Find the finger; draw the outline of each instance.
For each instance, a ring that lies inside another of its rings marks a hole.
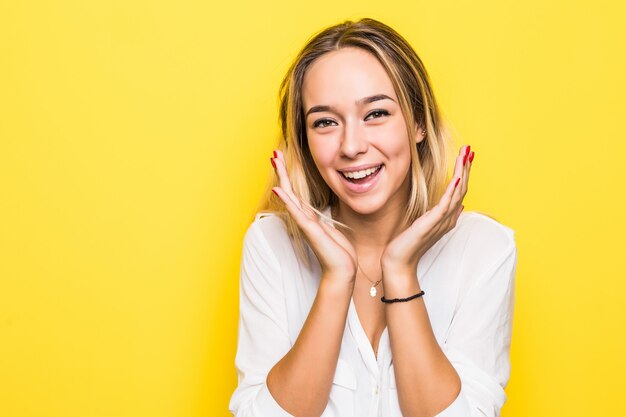
[[[468,155],[465,167],[465,177],[463,181],[463,195],[464,197],[467,193],[469,184],[469,175],[471,170],[473,157],[474,157],[474,152],[470,150],[469,154]]]
[[[449,210],[450,215],[454,215],[457,209],[461,204],[464,197],[467,191],[467,186],[469,174],[469,156],[470,146],[462,146],[458,159],[461,180],[455,190],[451,199]]]
[[[475,155],[474,151],[471,151],[469,157],[468,156],[468,161],[469,165],[468,170],[466,182],[465,194],[467,193],[469,186],[469,180],[471,172],[473,166],[473,162]]]
[[[461,179],[458,175],[454,174],[450,180],[446,189],[439,202],[430,210],[426,213],[438,219],[444,218],[446,214],[450,205],[451,199]]]
[[[450,200],[460,181],[460,177],[454,175],[451,179],[443,195],[437,205],[436,205],[422,216],[424,220],[429,219],[430,225],[426,226],[429,231],[427,235],[434,236],[438,235],[442,228],[446,227],[447,223],[446,221],[449,216],[449,212]]]
[[[356,258],[356,254],[350,242],[337,230],[326,224],[317,217],[317,213],[308,208],[306,210],[311,211],[315,216],[313,219],[309,218],[302,209],[296,206],[294,202],[287,196],[284,190],[279,187],[271,188],[286,205],[288,211],[303,232],[306,238],[308,243],[316,254],[328,254],[328,248],[330,244],[333,247],[340,246],[354,258]],[[335,263],[332,256],[327,259],[331,263]],[[332,266],[341,267],[344,265],[331,265]],[[332,250],[336,252],[336,248]]]
[[[442,197],[437,205],[431,210],[434,224],[431,225],[431,233],[438,235],[442,229],[447,231],[453,227],[460,212],[462,198],[464,194],[463,189],[463,185],[467,177],[467,170],[468,166],[467,161],[470,154],[466,154],[470,146],[462,146],[456,159],[452,177]],[[463,163],[465,159],[465,166]]]
[[[469,172],[471,164],[469,160],[471,153],[471,146],[465,145],[461,147],[457,160],[457,167],[460,172],[460,179],[459,184],[454,191],[450,202],[448,219],[452,224],[456,223],[459,214],[462,206],[463,200],[468,190]]]
[[[312,221],[304,212],[289,196],[282,187],[273,187],[272,190],[281,200],[285,205],[288,211],[292,217],[301,228],[306,232],[311,230],[311,223]]]
[[[273,158],[274,163],[276,172],[279,179],[280,188],[284,191],[286,195],[298,208],[303,208],[299,198],[296,196],[291,187],[291,183],[290,183],[284,160],[282,157]],[[278,156],[282,156],[278,150],[277,153]]]
[[[462,189],[466,176],[465,172],[467,164],[467,160],[466,156],[467,148],[466,146],[462,146],[459,151],[456,160],[453,180],[455,185],[449,192],[445,194],[440,203],[439,213],[440,215],[439,225],[435,228],[438,234],[442,231],[445,233],[450,230],[454,225],[458,216],[457,215],[461,200],[462,200]],[[466,165],[462,165],[465,158]]]
[[[279,157],[276,157],[271,159],[273,159],[277,175],[278,175],[280,186],[287,194],[291,194],[292,190],[287,171],[286,170],[286,165],[284,159]],[[278,152],[274,152],[277,154],[278,156]]]
[[[463,167],[463,178],[459,184],[460,192],[458,196],[453,196],[453,205],[460,206],[464,199],[467,194],[469,187],[469,182],[470,172],[472,165],[472,161],[470,161],[474,159],[474,152],[470,150],[465,160],[465,164]],[[466,149],[470,149],[469,145]]]
[[[440,217],[444,217],[449,214],[449,210],[452,203],[452,198],[463,180],[463,162],[465,147],[461,147],[461,148],[455,162],[455,166],[453,170],[453,176],[445,192],[436,208],[436,212]]]
[[[307,217],[319,223],[319,217],[317,213],[309,204],[305,202],[301,199],[299,199],[300,207]]]
[[[290,182],[286,166],[286,161],[283,152],[277,149],[275,152],[280,163],[277,163],[277,167],[282,165],[282,168],[277,168],[280,170],[282,179],[283,179],[284,183],[281,183],[281,188],[284,184],[285,187],[283,187],[292,200],[295,202],[298,207],[302,208],[307,205],[304,204],[298,195],[294,192]],[[313,213],[312,218],[317,218],[316,213]],[[309,210],[309,214],[311,213]]]

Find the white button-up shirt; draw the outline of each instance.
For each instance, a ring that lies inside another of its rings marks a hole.
[[[504,390],[510,375],[509,353],[511,340],[514,298],[514,279],[517,261],[517,252],[513,230],[491,218],[476,212],[462,212],[454,228],[447,233],[424,254],[417,267],[417,275],[430,321],[438,344],[459,375],[462,385],[459,395],[438,417],[497,417],[506,399]],[[240,315],[235,363],[238,375],[238,385],[230,400],[229,411],[237,417],[290,416],[274,399],[266,384],[266,378],[270,370],[293,346],[315,299],[321,276],[320,265],[310,247],[306,246],[312,267],[307,267],[297,259],[294,245],[281,219],[273,214],[260,213],[248,228],[244,241],[240,272]],[[393,360],[387,328],[382,332],[376,356],[361,324],[351,298],[340,351],[329,399],[323,417],[357,417],[401,416],[394,373]],[[330,216],[330,210],[328,206],[324,212]]]

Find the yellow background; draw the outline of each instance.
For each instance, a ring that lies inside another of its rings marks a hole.
[[[278,125],[276,95],[279,81],[298,50],[315,31],[348,18],[373,17],[393,26],[412,43],[429,70],[440,105],[457,130],[457,146],[470,143],[476,155],[465,209],[487,212],[515,230],[519,249],[511,374],[504,417],[622,416],[626,363],[625,204],[624,191],[626,64],[624,49],[626,10],[617,1],[363,1],[268,2],[138,1],[5,1],[0,2],[0,415],[8,417],[45,416],[224,416],[236,381],[234,365],[237,325],[239,259],[243,235],[268,175]]]

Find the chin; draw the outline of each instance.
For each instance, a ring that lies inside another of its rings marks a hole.
[[[373,196],[370,198],[366,198],[362,197],[358,198],[351,198],[346,200],[340,198],[345,205],[350,209],[356,213],[363,215],[369,215],[378,212],[384,205],[384,201],[381,201],[380,197]]]

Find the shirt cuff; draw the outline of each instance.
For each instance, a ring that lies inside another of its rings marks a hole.
[[[255,401],[253,403],[253,416],[291,417],[294,417],[283,409],[276,401],[271,394],[266,383],[263,385],[257,394]]]
[[[455,400],[445,409],[436,415],[435,417],[466,417],[471,415],[471,409],[469,404],[462,390],[459,393],[459,394]]]

